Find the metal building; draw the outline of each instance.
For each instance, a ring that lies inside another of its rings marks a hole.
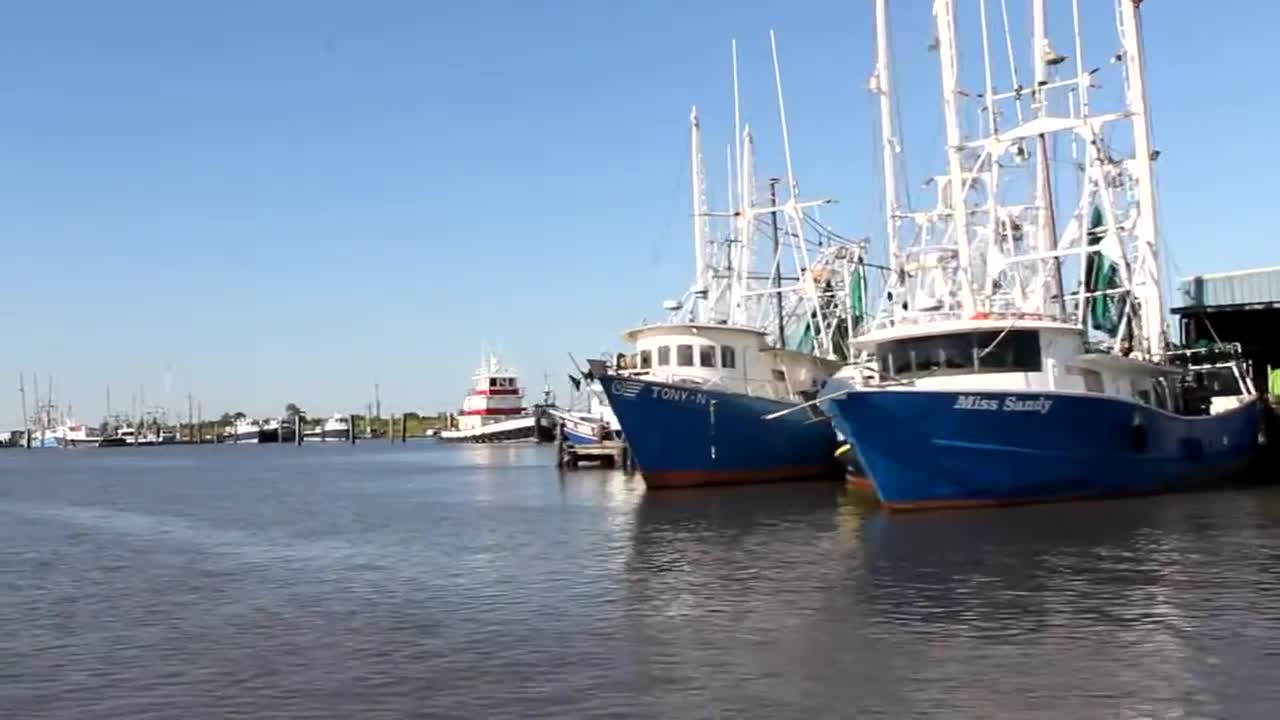
[[[1190,346],[1204,341],[1238,343],[1252,364],[1255,385],[1259,392],[1267,392],[1269,369],[1280,369],[1280,266],[1232,272],[1198,275],[1181,281],[1177,289],[1178,306],[1170,309],[1180,320],[1181,343]]]

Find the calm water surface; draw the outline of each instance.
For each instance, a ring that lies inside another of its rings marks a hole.
[[[224,447],[0,452],[0,718],[367,718],[642,717],[663,718],[992,717],[1049,718],[1280,717],[1280,491],[1255,490],[1138,500],[889,517],[861,505],[838,485],[806,484],[647,493],[639,480],[600,470],[558,475],[549,448],[454,447],[424,444]]]

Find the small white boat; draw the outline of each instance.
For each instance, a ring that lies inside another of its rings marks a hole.
[[[238,418],[232,426],[224,432],[224,442],[239,444],[254,444],[258,443],[261,426],[258,421],[250,418]]]
[[[347,441],[350,437],[350,422],[347,416],[335,412],[331,417],[327,418],[321,427],[304,432],[304,440],[311,441]]]

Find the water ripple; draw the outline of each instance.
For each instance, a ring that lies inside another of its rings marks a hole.
[[[806,484],[646,494],[640,481],[603,470],[556,474],[547,449],[338,443],[318,448],[257,447],[0,454],[0,704],[0,717],[36,718],[777,717],[1275,717],[1280,688],[1280,493],[1267,490],[977,512],[889,516],[867,509],[830,484]]]

